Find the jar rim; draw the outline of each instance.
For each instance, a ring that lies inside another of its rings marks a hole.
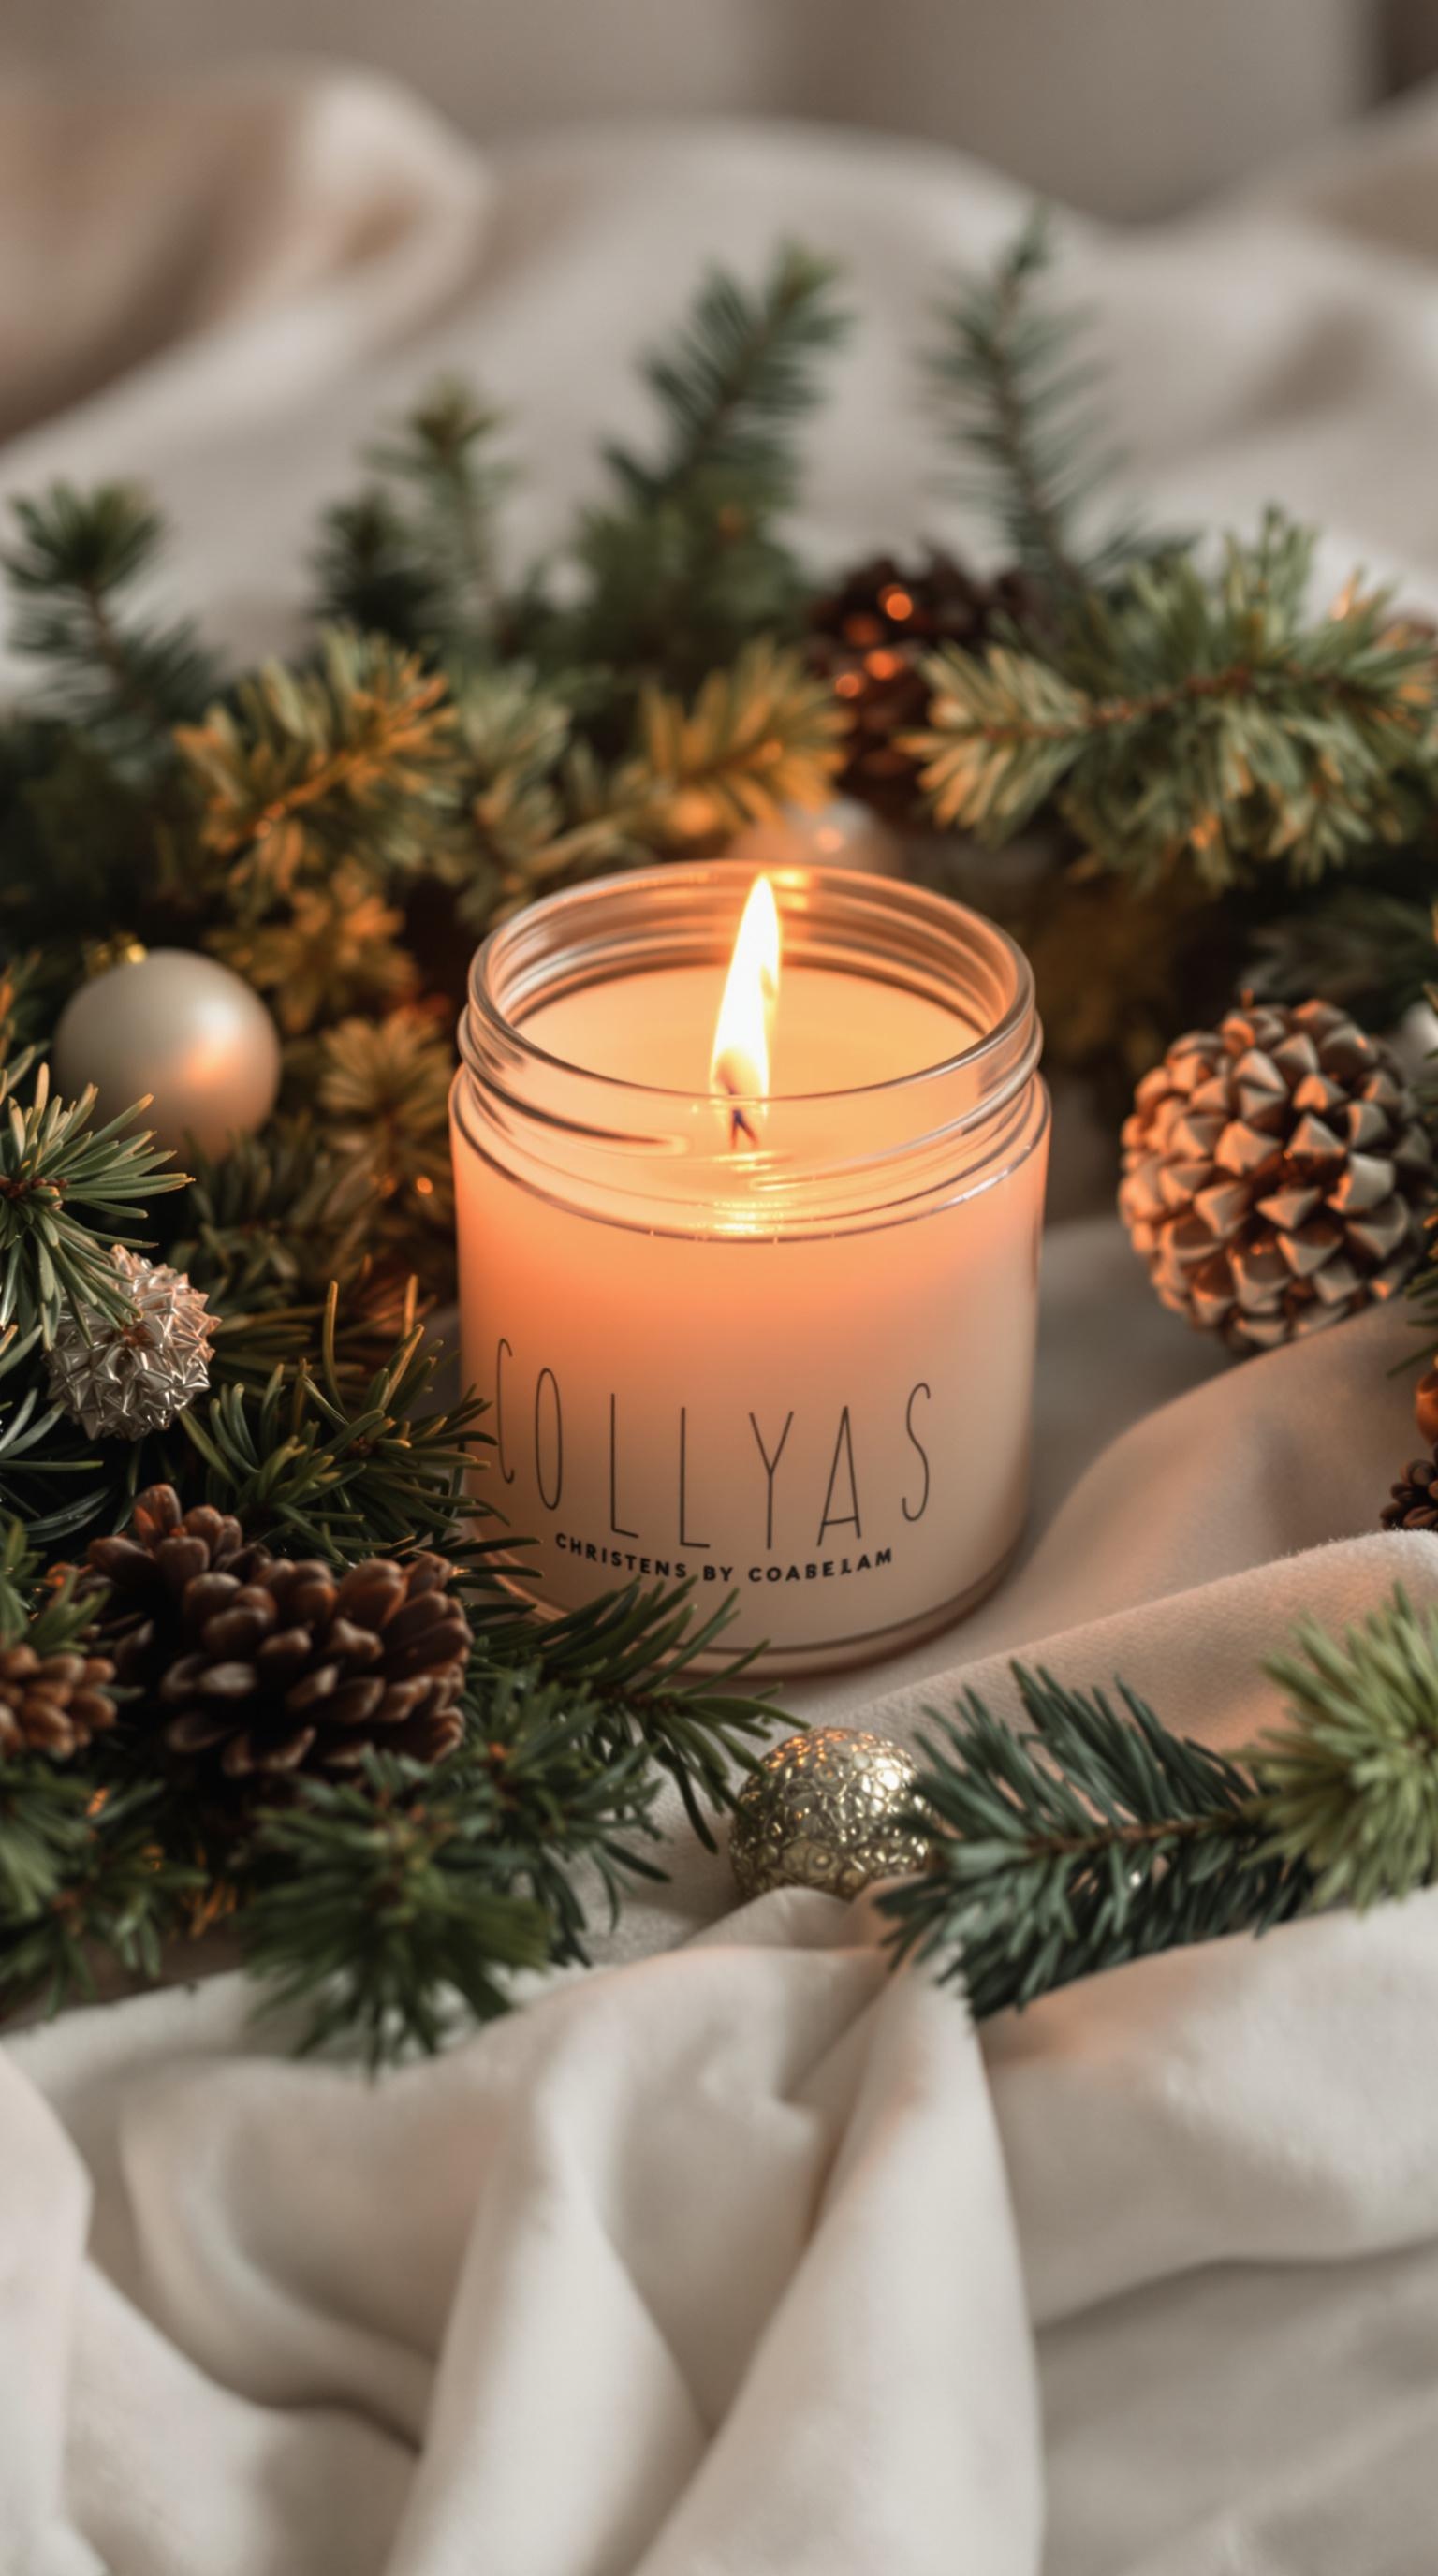
[[[714,893],[731,900],[736,926],[749,884],[766,874],[781,898],[817,894],[856,928],[867,914],[871,929],[880,930],[901,913],[911,927],[928,927],[940,941],[962,935],[970,952],[981,948],[1009,979],[1008,1000],[989,1026],[954,1053],[880,1080],[809,1091],[771,1090],[765,1097],[770,1112],[915,1091],[963,1072],[973,1075],[991,1107],[995,1096],[981,1078],[986,1064],[1018,1051],[1012,1079],[1024,1080],[1038,1054],[1034,977],[1028,959],[1007,931],[983,914],[938,891],[856,870],[795,863],[759,869],[750,863],[722,858],[705,861],[673,861],[642,869],[611,873],[542,897],[488,932],[476,952],[468,978],[468,1012],[522,1063],[632,1099],[688,1106],[712,1096],[687,1085],[662,1085],[584,1065],[541,1046],[506,1006],[496,979],[521,945],[541,943],[560,919],[573,927],[572,947],[583,952],[585,918],[619,898],[658,896],[671,912],[675,896]],[[611,980],[646,971],[641,961],[615,962]],[[535,983],[532,1008],[551,996],[542,983]],[[1021,1043],[1029,1026],[1035,1031],[1032,1048]]]

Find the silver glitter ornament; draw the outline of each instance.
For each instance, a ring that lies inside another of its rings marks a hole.
[[[1255,1006],[1232,1012],[1217,1029],[1184,1034],[1137,1087],[1133,1114],[1124,1125],[1120,1211],[1162,1302],[1239,1351],[1264,1350],[1322,1329],[1401,1289],[1421,1256],[1433,1158],[1412,1092],[1391,1052],[1335,1006],[1313,1000],[1295,1007]]]
[[[208,1386],[211,1345],[219,1319],[209,1316],[205,1294],[193,1288],[186,1275],[115,1246],[111,1258],[132,1299],[132,1315],[120,1324],[91,1307],[84,1311],[84,1330],[73,1311],[63,1316],[49,1359],[50,1395],[90,1438],[137,1439],[147,1432],[167,1428]]]
[[[865,1731],[831,1727],[795,1734],[763,1755],[737,1800],[730,1840],[730,1860],[739,1893],[745,1900],[778,1886],[805,1886],[849,1899],[874,1880],[911,1875],[926,1867],[929,1839],[901,1826],[899,1820],[914,1805],[917,1771],[909,1753],[897,1743]]]

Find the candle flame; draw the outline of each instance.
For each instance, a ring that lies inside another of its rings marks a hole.
[[[777,905],[769,877],[762,875],[753,883],[739,927],[716,1023],[710,1074],[712,1091],[731,1102],[730,1141],[735,1145],[741,1135],[756,1143],[755,1106],[766,1099],[770,1085],[769,1045],[779,985],[781,938]]]

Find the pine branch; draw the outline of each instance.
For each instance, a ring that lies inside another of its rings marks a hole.
[[[653,1842],[660,1836],[652,1815],[660,1784],[645,1745],[614,1743],[609,1708],[589,1687],[541,1681],[532,1667],[509,1673],[478,1673],[471,1680],[471,1712],[478,1739],[471,1738],[470,1757],[481,1762],[495,1806],[509,1880],[543,1906],[550,1924],[550,1957],[558,1963],[589,1964],[586,1888],[575,1880],[581,1874],[603,1903],[612,1930],[635,1878],[662,1884],[667,1873],[634,1847],[634,1835]]]
[[[787,802],[818,804],[830,789],[843,757],[844,718],[825,683],[806,672],[799,658],[760,638],[744,648],[731,669],[711,671],[690,706],[659,689],[647,689],[640,704],[640,745],[613,779],[609,799],[611,812],[635,843],[672,847],[738,831]]]
[[[790,503],[797,483],[792,432],[819,399],[813,367],[846,336],[849,318],[834,303],[835,268],[796,244],[781,245],[761,287],[753,293],[724,271],[711,271],[678,333],[642,360],[642,372],[665,417],[665,443],[652,465],[618,443],[605,448],[606,460],[634,502],[647,509],[696,499],[715,484],[756,489],[768,509]]]
[[[318,564],[321,620],[383,633],[408,646],[471,652],[487,641],[494,611],[496,518],[499,502],[513,481],[513,468],[490,452],[503,416],[480,403],[462,381],[448,377],[431,386],[391,438],[370,448],[367,460],[380,479],[375,488],[326,514]]]
[[[203,725],[180,727],[175,741],[201,803],[202,844],[223,866],[228,884],[260,912],[304,877],[351,858],[379,877],[416,870],[428,857],[437,816],[452,800],[452,714],[443,678],[386,640],[335,627],[324,635],[319,669],[300,673],[273,662],[237,687],[233,704],[212,706]]]
[[[799,657],[762,638],[744,649],[731,666],[710,672],[691,702],[653,686],[642,692],[632,748],[611,768],[595,760],[559,694],[536,685],[526,668],[470,679],[458,708],[468,763],[463,803],[474,838],[458,836],[444,866],[459,887],[459,914],[476,931],[516,904],[596,869],[651,863],[656,854],[718,840],[792,802],[817,805],[831,789],[843,757],[843,718],[825,684],[806,671]]]
[[[74,1104],[50,1098],[48,1067],[40,1067],[30,1102],[22,1107],[15,1090],[26,1069],[23,1057],[0,1076],[0,1154],[0,1330],[14,1322],[24,1336],[36,1330],[48,1349],[66,1303],[78,1311],[87,1306],[118,1323],[129,1314],[128,1299],[109,1258],[114,1243],[134,1247],[144,1240],[117,1228],[154,1196],[184,1187],[186,1174],[164,1169],[169,1154],[153,1148],[148,1134],[132,1132],[130,1111],[92,1132],[89,1125],[96,1096],[91,1088]],[[87,1209],[88,1223],[72,1211]]]
[[[940,1982],[962,1982],[976,2017],[1020,2005],[1071,1981],[1172,1947],[1285,1921],[1311,1898],[1311,1878],[1300,1860],[1272,1856],[1267,1816],[1249,1775],[1235,1762],[1166,1730],[1148,1704],[1121,1684],[1117,1709],[1102,1690],[1078,1691],[1014,1666],[1028,1728],[1016,1733],[971,1691],[935,1739],[923,1738],[915,1817],[941,1827],[932,1872],[884,1893],[897,1955],[939,1960]]]
[[[41,1360],[41,1337],[38,1325],[21,1338],[13,1324],[0,1331],[0,1513],[21,1515],[30,1539],[38,1547],[58,1542],[87,1525],[106,1499],[102,1460],[88,1452],[79,1432],[57,1405],[48,1402]],[[83,1490],[57,1501],[48,1489],[51,1479],[60,1478],[62,1496],[67,1479],[84,1478]],[[3,1586],[4,1566],[0,1559],[0,1641],[12,1642],[6,1626]]]
[[[451,591],[453,624],[462,631],[474,623],[492,593],[496,513],[500,501],[514,481],[515,468],[491,451],[505,416],[482,401],[460,377],[446,375],[433,382],[401,426],[399,435],[372,448],[370,460],[376,470],[413,493],[434,559],[444,566]]]
[[[550,1930],[541,1904],[512,1889],[496,1871],[492,1815],[474,1795],[453,1796],[442,1766],[434,1769],[370,1754],[362,1781],[353,1785],[303,1784],[294,1807],[268,1818],[257,1839],[256,1858],[263,1876],[239,1919],[246,1965],[265,1987],[271,2008],[309,2012],[301,2047],[312,2050],[341,2037],[357,2039],[371,2069],[413,2044],[434,2052],[453,2028],[456,2002],[480,2022],[509,2008],[508,1973],[546,1963]]]
[[[443,633],[446,625],[445,572],[419,547],[407,517],[389,493],[376,488],[325,510],[314,560],[316,583],[315,617],[318,623],[385,635],[408,649],[418,650]]]
[[[1310,620],[1305,610],[1313,537],[1270,514],[1254,547],[1229,543],[1219,578],[1210,583],[1188,556],[1135,567],[1121,596],[1090,596],[1052,661],[1002,646],[975,658],[949,649],[931,659],[931,727],[910,744],[925,764],[922,783],[938,823],[1002,843],[1052,797],[1095,860],[1145,879],[1184,863],[1212,888],[1227,886],[1256,867],[1283,865],[1295,880],[1312,879],[1413,835],[1427,806],[1435,757],[1433,644],[1392,621],[1387,594],[1350,589],[1325,617]]]
[[[164,738],[163,757],[145,767],[108,750],[106,728],[23,713],[0,723],[0,945],[32,952],[26,983],[26,1040],[43,1037],[83,970],[83,947],[126,931],[153,943],[187,944],[186,899],[175,901],[166,858],[173,831],[170,736]]]
[[[1120,461],[1104,445],[1092,398],[1099,373],[1081,353],[1088,317],[1052,310],[1042,296],[1052,262],[1049,216],[1038,207],[989,275],[962,278],[940,316],[943,338],[925,362],[927,382],[942,428],[965,463],[958,496],[998,522],[1008,555],[1056,598],[1070,600],[1109,581],[1141,543],[1131,529],[1119,527],[1086,544],[1081,529],[1089,504]]]
[[[1264,1671],[1290,1698],[1287,1726],[1260,1736],[1250,1755],[1273,1852],[1284,1866],[1302,1865],[1315,1879],[1312,1902],[1366,1908],[1383,1899],[1401,1898],[1438,1877],[1438,1608],[1415,1609],[1400,1587],[1380,1612],[1336,1641],[1309,1620],[1296,1631],[1297,1650],[1269,1660]]]
[[[457,1528],[482,1506],[468,1498],[466,1480],[488,1438],[476,1428],[483,1406],[470,1396],[449,1410],[427,1405],[443,1354],[425,1346],[422,1325],[407,1328],[385,1364],[360,1386],[343,1366],[337,1329],[338,1293],[333,1289],[325,1309],[317,1365],[278,1366],[258,1397],[236,1382],[227,1385],[202,1414],[198,1405],[182,1416],[180,1426],[206,1465],[206,1497],[238,1515],[252,1537],[265,1539],[281,1553],[312,1553],[343,1563],[392,1548],[404,1553],[431,1546],[455,1555]]]
[[[387,1007],[412,997],[419,976],[414,958],[400,942],[404,915],[384,900],[361,867],[341,860],[330,869],[323,884],[295,885],[277,911],[264,920],[222,924],[209,934],[206,945],[265,996],[286,1035],[293,1038],[363,1007]]]
[[[52,666],[52,703],[73,721],[103,732],[118,751],[167,751],[169,727],[197,714],[216,687],[214,669],[190,625],[128,625],[119,614],[120,601],[153,566],[164,537],[163,523],[141,493],[129,485],[107,484],[87,494],[58,483],[41,499],[13,503],[19,534],[0,561],[17,608],[10,638],[15,649]]]
[[[460,917],[478,933],[517,901],[529,899],[590,866],[624,862],[625,846],[605,807],[602,786],[594,792],[595,813],[581,810],[588,771],[575,769],[576,735],[573,708],[557,686],[543,682],[533,665],[521,662],[468,673],[457,690],[456,711],[462,750],[460,802],[465,828],[455,839],[452,872],[460,888]]]
[[[37,1751],[0,1753],[0,2013],[39,1997],[50,2010],[94,1991],[93,1961],[97,1953],[108,1954],[128,1971],[152,1979],[159,1973],[160,1944],[198,1880],[194,1868],[162,1850],[155,1835],[163,1797],[156,1784],[98,1785],[93,1769]],[[74,1569],[41,1585],[38,1560],[22,1523],[0,1524],[0,1653],[22,1647],[36,1658],[83,1656],[89,1649],[104,1593],[82,1587]]]
[[[1363,881],[1337,884],[1317,905],[1295,910],[1255,930],[1248,982],[1259,998],[1295,1002],[1317,995],[1348,1010],[1371,1030],[1387,1031],[1425,994],[1438,966],[1432,902],[1399,895]],[[1431,861],[1419,860],[1415,867],[1430,875]]]
[[[317,1102],[330,1145],[344,1167],[363,1174],[383,1245],[398,1257],[423,1256],[425,1238],[452,1238],[454,1204],[447,1101],[456,1063],[449,1033],[425,1012],[398,1009],[378,1023],[355,1018],[325,1032],[320,1042]]]
[[[502,1597],[472,1611],[483,1656],[502,1667],[531,1669],[540,1683],[583,1692],[592,1706],[596,1740],[609,1760],[639,1746],[676,1781],[692,1828],[707,1848],[715,1848],[703,1802],[721,1810],[734,1803],[734,1770],[748,1770],[753,1744],[768,1734],[782,1712],[737,1686],[754,1655],[736,1653],[717,1671],[711,1670],[719,1642],[733,1617],[734,1603],[726,1600],[708,1617],[698,1617],[688,1584],[669,1590],[635,1585],[544,1622]]]
[[[1171,1733],[1143,1700],[1120,1683],[1118,1710],[1102,1690],[1073,1690],[1014,1666],[1027,1726],[1014,1731],[971,1692],[920,1748],[923,1759],[910,1825],[935,1837],[931,1870],[880,1895],[897,1957],[937,1961],[940,1981],[963,1985],[976,2017],[1025,2004],[1071,1981],[1177,1946],[1235,1933],[1259,1934],[1300,1914],[1341,1902],[1361,1910],[1438,1880],[1438,1607],[1416,1612],[1400,1588],[1365,1624],[1335,1641],[1309,1621],[1297,1630],[1297,1650],[1271,1659],[1264,1671],[1290,1698],[1285,1722],[1231,1758]]]
[[[220,1158],[197,1153],[195,1173],[177,1207],[167,1258],[206,1292],[211,1311],[227,1319],[309,1303],[318,1324],[331,1280],[348,1289],[363,1271],[371,1210],[369,1174],[336,1153],[328,1139],[306,1118],[272,1120],[260,1134],[232,1139]]]
[[[659,1876],[628,1844],[628,1834],[649,1834],[654,1784],[640,1755],[609,1757],[591,1750],[592,1721],[581,1694],[525,1690],[502,1678],[481,1706],[484,1730],[441,1765],[427,1767],[372,1753],[354,1786],[307,1783],[296,1805],[265,1820],[254,1851],[256,1891],[239,1918],[246,1961],[280,2007],[306,2009],[305,2049],[342,2039],[358,2042],[371,2068],[413,2046],[436,2050],[453,2027],[457,2005],[478,2022],[509,2009],[513,1971],[584,1958],[585,1909],[573,1872],[590,1863],[612,1905],[632,1875]]]
[[[38,2000],[51,2013],[69,2002],[94,1996],[96,1958],[109,1957],[131,1974],[153,1983],[160,1974],[163,1941],[185,1926],[187,1909],[204,1882],[198,1866],[164,1852],[155,1835],[164,1796],[152,1783],[97,1793],[94,1781],[81,1771],[34,1756],[0,1763],[0,2012]]]
[[[833,298],[832,269],[799,248],[785,247],[756,294],[722,272],[711,275],[674,340],[648,357],[643,371],[665,417],[665,438],[653,462],[615,444],[605,454],[620,487],[618,503],[586,513],[572,548],[584,585],[576,610],[532,622],[550,663],[609,668],[621,711],[640,676],[688,689],[762,630],[784,629],[795,621],[802,589],[797,567],[772,527],[797,490],[796,431],[817,398],[817,366],[848,328]]]
[[[32,1543],[34,1534],[18,1516],[0,1521],[0,1649],[25,1643],[39,1656],[69,1652],[82,1641],[94,1624],[98,1607],[95,1597],[77,1599],[74,1576],[69,1575],[51,1587],[40,1588],[39,1559]]]

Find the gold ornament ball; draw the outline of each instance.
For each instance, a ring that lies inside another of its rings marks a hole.
[[[137,1123],[178,1154],[190,1134],[205,1152],[222,1152],[230,1135],[260,1128],[273,1109],[282,1070],[276,1024],[254,990],[228,966],[197,952],[157,949],[111,966],[80,986],[66,1006],[56,1030],[52,1066],[55,1088],[68,1100],[94,1084],[100,1121],[118,1116],[149,1094],[151,1103]]]
[[[848,1899],[880,1878],[912,1875],[927,1866],[929,1838],[902,1827],[899,1820],[914,1804],[917,1776],[912,1758],[903,1746],[870,1732],[829,1727],[795,1734],[770,1750],[758,1763],[737,1800],[730,1840],[730,1863],[741,1898],[747,1899],[779,1886],[803,1886]]]

